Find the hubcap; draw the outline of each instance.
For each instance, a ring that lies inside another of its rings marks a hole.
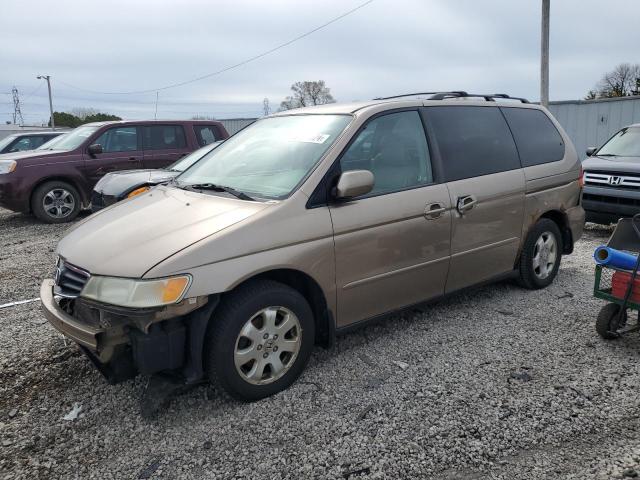
[[[47,193],[44,197],[42,202],[44,210],[50,217],[57,218],[64,218],[70,215],[73,211],[75,207],[75,200],[71,192],[63,188],[55,188]]]
[[[533,269],[536,276],[541,279],[546,279],[552,272],[555,266],[557,259],[557,243],[554,235],[550,232],[543,232],[535,243],[533,259]]]
[[[259,385],[271,383],[282,377],[295,362],[301,346],[302,331],[299,320],[293,312],[284,307],[272,306],[263,309],[252,316],[243,326],[236,340],[234,358],[236,369],[243,379],[252,384]]]

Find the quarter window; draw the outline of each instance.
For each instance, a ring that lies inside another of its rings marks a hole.
[[[358,170],[369,170],[374,174],[375,180],[374,188],[369,195],[386,193],[432,183],[433,177],[428,146],[419,113],[415,111],[405,111],[377,117],[370,121],[351,144],[340,160],[341,171]]]
[[[217,134],[215,127],[206,125],[204,126],[200,125],[196,125],[194,128],[198,142],[200,146],[204,146],[212,143],[220,139]]]
[[[507,124],[499,109],[494,107],[480,107],[453,106],[449,107],[426,107],[427,118],[439,148],[447,181],[452,181],[517,169],[521,167],[514,141]]]
[[[523,108],[502,108],[504,114],[510,127],[517,145],[523,168],[524,167],[558,161],[563,159],[565,151],[565,146],[561,136],[556,128],[546,114],[539,110]]]
[[[137,143],[137,127],[116,127],[106,131],[96,140],[92,143],[101,145],[103,153],[133,151],[138,150]]]
[[[185,148],[186,144],[185,136],[183,127],[178,125],[153,125],[153,126],[144,126],[144,150],[160,150]]]

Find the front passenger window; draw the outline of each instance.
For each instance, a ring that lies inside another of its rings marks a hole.
[[[357,170],[369,170],[374,174],[375,180],[374,188],[369,195],[392,192],[427,184],[432,183],[433,179],[429,151],[422,123],[418,111],[405,111],[381,116],[371,120],[352,143],[340,160],[342,171]]]
[[[101,145],[103,153],[120,152],[134,151],[138,150],[137,135],[137,127],[116,127],[106,131],[96,140],[92,143]]]

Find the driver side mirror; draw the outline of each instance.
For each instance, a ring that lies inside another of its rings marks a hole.
[[[88,152],[92,157],[96,157],[94,156],[103,152],[103,149],[101,144],[93,144],[88,147]]]
[[[351,171],[342,172],[334,190],[334,198],[339,199],[346,199],[367,194],[372,190],[375,182],[374,174],[368,170],[351,170]]]
[[[586,155],[590,157],[591,156],[594,154],[597,149],[597,147],[590,147],[586,149]]]

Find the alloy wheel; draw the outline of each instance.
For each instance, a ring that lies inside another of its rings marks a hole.
[[[74,211],[76,202],[72,193],[63,188],[54,188],[47,193],[43,198],[42,203],[44,211],[51,217],[58,219],[67,217]]]

